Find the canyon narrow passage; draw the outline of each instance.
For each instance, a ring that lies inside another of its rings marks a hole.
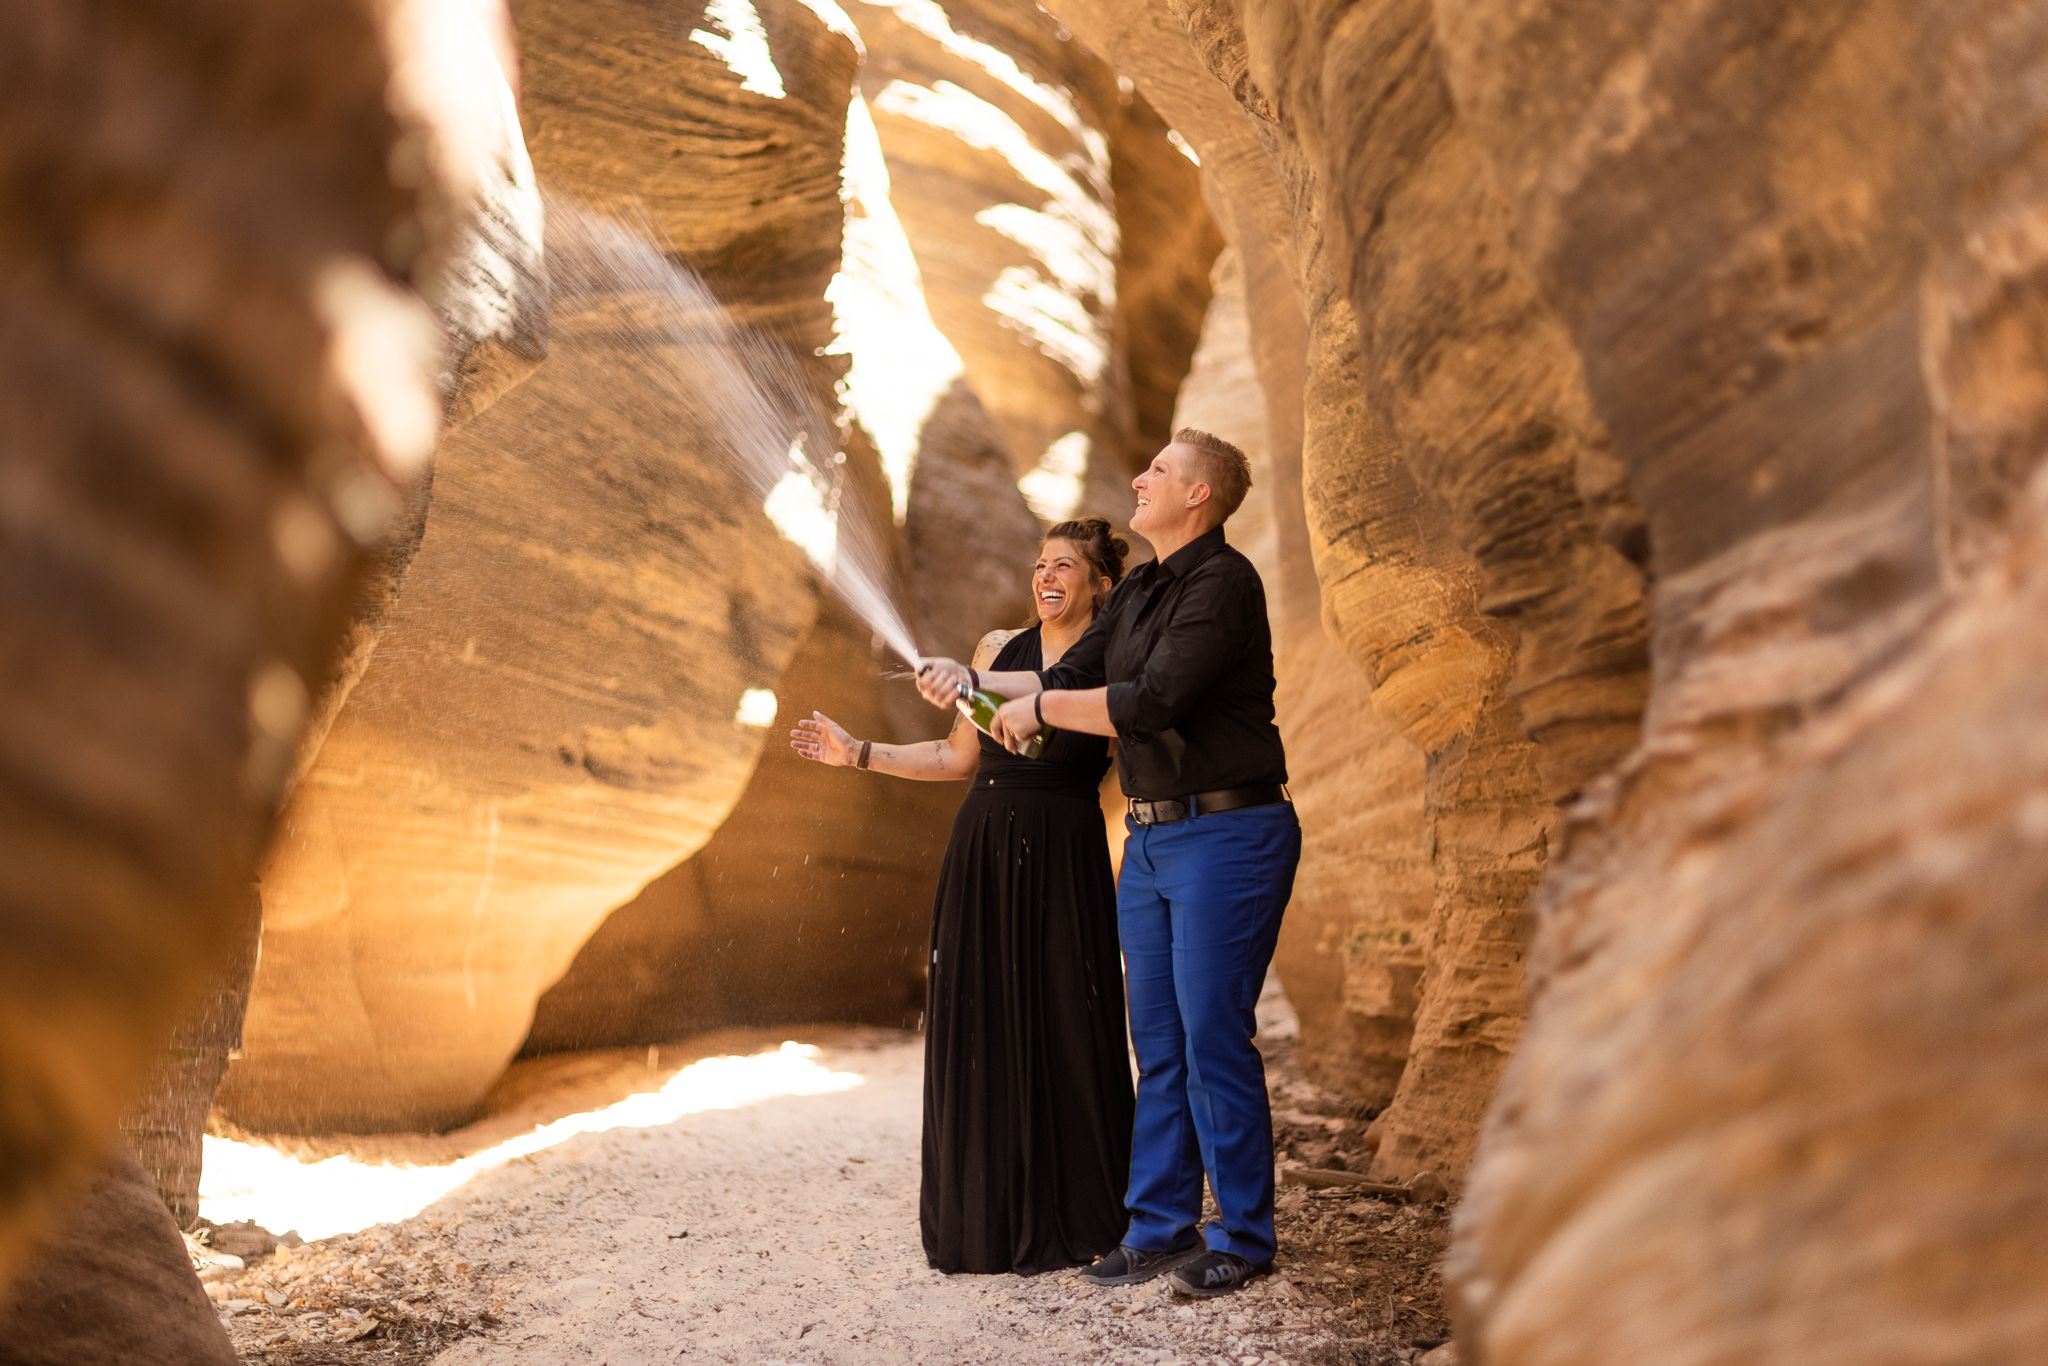
[[[645,1058],[621,1051],[554,1056],[517,1065],[483,1121],[451,1136],[301,1142],[292,1154],[302,1162],[337,1158],[360,1180],[408,1160],[426,1170],[489,1165],[415,1215],[277,1250],[209,1283],[245,1363],[439,1362],[446,1366],[631,1366],[654,1362],[837,1363],[1389,1363],[1416,1360],[1445,1334],[1435,1270],[1445,1213],[1287,1186],[1279,1195],[1282,1250],[1278,1273],[1237,1298],[1199,1303],[1172,1300],[1162,1283],[1104,1292],[1063,1271],[1034,1278],[943,1275],[925,1266],[917,1231],[921,1040],[889,1030],[810,1031],[794,1049],[772,1031],[727,1031]],[[1281,1146],[1323,1162],[1360,1128],[1335,1097],[1303,1082],[1293,1064],[1294,1019],[1283,997],[1271,989],[1261,1013]],[[721,1103],[659,1122],[691,1077],[723,1076]],[[348,1205],[369,1213],[376,1196],[341,1194],[338,1214],[302,1202],[304,1215],[345,1219]],[[616,1123],[534,1149],[534,1121],[557,1125],[543,1135]],[[691,1068],[693,1052],[728,1054]]]

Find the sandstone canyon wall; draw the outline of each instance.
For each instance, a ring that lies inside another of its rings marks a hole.
[[[522,131],[508,46],[473,26],[468,80],[423,82],[404,7],[327,7],[310,34],[218,0],[169,23],[32,3],[0,20],[0,75],[34,98],[1,106],[0,433],[6,933],[0,1272],[65,1186],[80,1187],[162,1035],[226,942],[277,800],[287,804],[262,872],[263,953],[226,1112],[266,1129],[438,1125],[461,1117],[514,1050],[655,1039],[733,1020],[914,1011],[926,898],[953,793],[799,765],[761,723],[761,696],[892,738],[940,730],[725,467],[679,440],[651,298],[541,290],[537,181],[645,223],[752,324],[796,349],[817,402],[845,408],[847,468],[920,639],[955,653],[1015,610],[1040,511],[1123,506],[1123,474],[1173,414],[1245,444],[1258,482],[1237,532],[1266,575],[1306,855],[1279,956],[1311,1070],[1373,1112],[1378,1175],[1436,1170],[1466,1190],[1452,1260],[1462,1352],[1480,1363],[2018,1360],[2043,1329],[2043,721],[2048,558],[2043,270],[2048,22],[2017,3],[1767,6],[1752,0],[1055,0],[1051,14],[1017,5],[519,3]],[[453,424],[416,482],[437,406]],[[453,346],[424,347],[426,296]]]
[[[1192,166],[1166,139],[1164,124],[1041,11],[900,1],[851,6],[865,54],[847,136],[847,222],[840,276],[830,287],[848,360],[848,408],[896,481],[911,596],[927,648],[965,658],[984,631],[1025,619],[1025,576],[1041,522],[1075,509],[1125,516],[1130,458],[1165,442],[1173,394],[1193,349],[1217,242]],[[529,1051],[667,1039],[716,1024],[836,1018],[914,1024],[923,1010],[923,949],[930,897],[958,789],[818,770],[771,746],[739,804],[704,848],[609,917],[538,1005]],[[828,615],[787,673],[781,690],[795,716],[821,709],[860,735],[900,741],[942,734],[945,724],[899,685],[875,691],[854,622]]]
[[[1424,810],[1425,757],[1372,711],[1366,679],[1324,630],[1300,490],[1305,335],[1292,287],[1267,275],[1255,306],[1243,261],[1234,248],[1219,262],[1213,302],[1179,404],[1176,422],[1217,432],[1246,450],[1254,465],[1254,489],[1230,524],[1230,539],[1252,557],[1266,584],[1276,644],[1277,707],[1304,834],[1304,851],[1275,961],[1300,1020],[1303,1065],[1366,1110],[1382,1110],[1396,1092],[1412,1039],[1433,894]]]
[[[860,82],[891,172],[891,196],[919,264],[934,321],[959,353],[965,379],[990,416],[1019,477],[1033,474],[1041,512],[1060,516],[1088,498],[1090,478],[1115,486],[1129,395],[1112,346],[1120,236],[1113,198],[1106,114],[1115,89],[1109,71],[1058,41],[1047,16],[1012,4],[857,3],[848,6],[869,47]]]
[[[1280,968],[1304,1015],[1304,1057],[1316,1072],[1376,1110],[1377,1170],[1399,1178],[1432,1167],[1456,1180],[1522,1018],[1523,906],[1543,869],[1556,807],[1630,745],[1646,679],[1638,521],[1584,392],[1569,339],[1506,244],[1507,218],[1449,104],[1424,7],[1356,6],[1307,21],[1279,6],[1070,4],[1053,9],[1136,85],[1200,154],[1208,195],[1257,288],[1253,347],[1290,489],[1282,560],[1315,575],[1282,597],[1282,642],[1299,653],[1283,674],[1283,716],[1308,835],[1300,894],[1283,933]],[[1416,915],[1415,860],[1427,865],[1428,914]],[[1328,52],[1364,42],[1321,80]]]
[[[817,595],[808,570],[714,451],[678,441],[674,405],[655,299],[565,294],[557,281],[542,364],[486,408],[454,405],[414,548],[373,626],[374,646],[296,787],[263,876],[264,940],[243,1046],[220,1098],[226,1116],[258,1131],[444,1126],[468,1112],[514,1051],[661,1039],[734,1020],[917,1019],[929,892],[957,791],[807,767],[782,749],[779,730],[813,708],[884,740],[942,734],[947,724],[895,680],[864,625]],[[1040,11],[856,5],[859,26],[805,4],[678,13],[518,3],[526,147],[548,192],[642,224],[704,277],[735,318],[805,357],[816,402],[846,408],[850,516],[867,516],[891,559],[880,571],[926,647],[964,655],[983,631],[1019,619],[1038,521],[1087,500],[1121,514],[1130,454],[1162,439],[1173,386],[1191,351],[1217,239],[1164,125]],[[1147,251],[1127,261],[1118,249],[1120,211],[1146,225]],[[745,716],[765,695],[780,712],[772,726]],[[465,393],[497,373],[470,364]]]
[[[772,689],[816,617],[816,594],[800,555],[774,533],[755,499],[714,453],[676,450],[678,419],[658,367],[688,362],[646,315],[656,302],[615,293],[564,299],[557,290],[547,360],[531,378],[441,442],[423,535],[372,658],[288,806],[263,876],[264,942],[240,1059],[230,1072],[220,1103],[235,1121],[261,1129],[440,1126],[462,1118],[520,1045],[536,998],[605,914],[707,839],[742,792],[767,730],[739,714],[748,689]],[[538,173],[552,186],[600,209],[637,209],[727,299],[731,313],[806,354],[832,339],[825,290],[839,255],[839,148],[856,55],[852,41],[798,4],[767,12],[784,90],[761,94],[685,26],[632,7],[519,5],[526,133]],[[825,402],[834,376],[821,361],[810,382]]]
[[[1280,255],[1303,318],[1302,495],[1326,623],[1367,676],[1373,705],[1427,764],[1420,812],[1375,830],[1360,822],[1345,856],[1400,846],[1419,820],[1434,884],[1429,937],[1397,1075],[1376,1161],[1381,1173],[1465,1168],[1493,1083],[1516,1052],[1472,1172],[1454,1260],[1465,1359],[1502,1362],[2010,1359],[2039,1333],[2040,1007],[2029,987],[2042,896],[2032,804],[2042,521],[2039,290],[2041,19],[2025,6],[1644,4],[1171,2],[1150,6],[1055,5],[1195,146],[1233,248]],[[1281,955],[1311,1064],[1359,1088],[1370,1074],[1335,1038],[1392,954],[1338,960],[1345,925],[1370,926],[1379,890],[1323,902],[1312,850]],[[1276,381],[1252,329],[1269,409],[1293,409],[1292,382]],[[1309,821],[1321,786],[1355,780],[1304,769],[1299,798]],[[1531,942],[1533,1016],[1523,1039],[1518,977]]]
[[[1794,16],[1763,7],[1440,6],[1453,87],[1515,211],[1521,248],[1578,344],[1591,391],[1644,510],[1660,578],[1652,612],[1655,679],[1642,746],[1573,818],[1573,843],[1542,892],[1532,1028],[1495,1110],[1464,1214],[1456,1266],[1470,1349],[1483,1362],[1995,1360],[2036,1352],[2048,1248],[2041,1235],[2040,833],[2037,821],[2041,559],[2041,276],[2043,19],[2031,6],[1818,6]],[[1684,184],[1685,210],[1654,188]]]
[[[143,11],[105,4],[29,4],[0,15],[0,182],[0,388],[0,650],[6,657],[0,944],[0,1151],[0,1277],[10,1277],[56,1200],[91,1177],[156,1047],[230,944],[311,697],[331,676],[364,562],[427,454],[437,411],[435,325],[410,285],[470,213],[480,169],[468,158],[490,135],[434,102],[437,55],[392,21],[394,7],[342,4],[304,12],[219,2]]]

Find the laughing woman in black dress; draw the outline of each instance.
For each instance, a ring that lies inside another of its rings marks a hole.
[[[792,731],[792,745],[805,757],[917,779],[973,779],[944,857],[934,911],[926,1025],[921,1223],[927,1261],[944,1272],[1027,1273],[1087,1264],[1117,1245],[1128,1224],[1122,1197],[1128,1177],[1133,1111],[1113,882],[1097,791],[1111,759],[1104,738],[1056,732],[1038,761],[1015,757],[960,719],[947,740],[899,747],[859,741],[819,712]],[[1047,534],[1031,579],[1038,626],[986,635],[975,654],[976,669],[1021,670],[1048,667],[1081,635],[1122,570],[1126,545],[1101,518],[1060,523]]]

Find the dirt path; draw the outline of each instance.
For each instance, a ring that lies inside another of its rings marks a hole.
[[[860,1366],[905,1363],[1375,1363],[1410,1362],[1444,1333],[1435,1275],[1444,1214],[1287,1188],[1280,1199],[1281,1272],[1237,1297],[1198,1304],[1171,1300],[1162,1284],[1098,1291],[1067,1272],[1032,1278],[939,1275],[925,1266],[916,1234],[921,1046],[915,1038],[866,1032],[828,1036],[806,1065],[838,1076],[824,1094],[782,1095],[651,1124],[586,1133],[485,1169],[414,1218],[262,1258],[214,1289],[247,1361],[268,1365],[431,1360],[443,1366],[621,1366],[681,1362]],[[603,1054],[521,1065],[490,1120],[463,1135],[353,1144],[358,1156],[445,1161],[548,1118],[674,1075],[672,1060],[652,1074],[637,1055]],[[1283,1144],[1341,1148],[1359,1125],[1293,1074],[1285,1003],[1271,1002],[1267,1029]],[[342,1149],[309,1144],[308,1158]]]

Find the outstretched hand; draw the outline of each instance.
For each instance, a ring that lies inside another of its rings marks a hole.
[[[970,673],[967,667],[945,657],[925,660],[917,674],[917,686],[921,695],[935,706],[945,709],[953,707],[959,698],[961,688],[970,681]]]
[[[811,718],[799,719],[790,734],[790,745],[800,756],[832,766],[852,766],[858,758],[859,744],[846,730],[821,712],[813,711]]]

